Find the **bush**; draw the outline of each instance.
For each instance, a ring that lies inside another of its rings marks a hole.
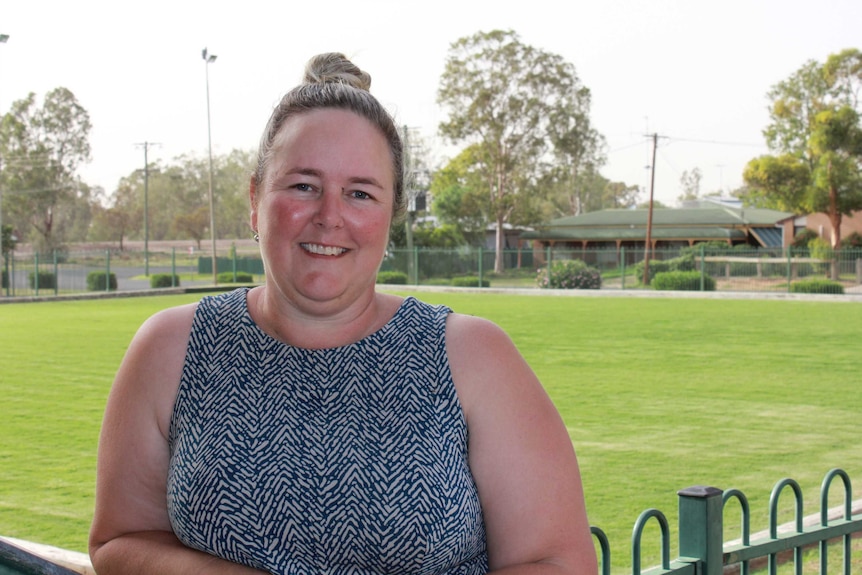
[[[38,289],[56,289],[57,286],[55,273],[50,272],[38,272]],[[30,272],[28,276],[30,288],[32,289],[36,289],[36,281],[37,277],[35,272]]]
[[[235,275],[235,281],[233,271],[219,273],[217,276],[217,283],[254,283],[254,277],[252,273],[241,271],[237,271]]]
[[[651,283],[653,289],[658,290],[689,291],[701,291],[701,273],[697,271],[674,271],[670,272],[661,272],[656,274]],[[715,291],[716,287],[716,281],[710,276],[706,274],[703,278],[703,291]]]
[[[490,280],[483,278],[481,284],[478,277],[474,276],[462,276],[452,278],[451,285],[457,287],[490,287]]]
[[[862,234],[854,231],[847,236],[841,240],[841,245],[840,243],[842,249],[858,249],[862,248]]]
[[[823,279],[808,279],[790,283],[790,293],[821,294],[844,294],[844,289],[843,285],[835,281]]]
[[[158,273],[150,276],[150,284],[151,288],[180,287],[180,280],[179,275],[167,273]]]
[[[107,290],[112,291],[117,290],[117,279],[114,273],[107,274],[105,271],[93,271],[88,273],[86,281],[88,291],[106,291],[106,277],[108,278],[107,283]]]
[[[695,252],[693,248],[689,248],[682,256],[666,260],[649,260],[649,278],[650,284],[657,273],[662,273],[680,271],[690,271],[696,269]],[[643,281],[644,269],[644,262],[640,261],[634,267],[635,277],[641,282]]]
[[[537,277],[537,287],[548,289],[600,289],[602,282],[601,274],[598,269],[590,266],[581,260],[559,260],[551,263],[550,273],[547,268],[538,270]]]
[[[813,230],[808,228],[804,228],[795,235],[790,246],[797,248],[805,248],[809,247],[809,243],[813,240],[819,237],[818,233]]]
[[[376,283],[381,284],[389,284],[406,285],[408,279],[406,273],[398,271],[380,271],[378,273]]]

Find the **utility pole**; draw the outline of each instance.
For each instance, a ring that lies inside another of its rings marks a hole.
[[[148,147],[156,144],[144,141],[146,142],[136,144],[137,147],[143,147],[144,153],[144,228],[144,244],[145,266],[145,276],[149,278],[149,255],[148,242],[149,238],[148,195],[148,179],[149,175],[148,164]]]
[[[649,201],[645,245],[643,284],[645,286],[649,285],[649,263],[652,249],[652,228],[654,193],[655,171],[656,154],[658,137],[657,133],[652,134],[653,145],[651,167],[651,176]]]

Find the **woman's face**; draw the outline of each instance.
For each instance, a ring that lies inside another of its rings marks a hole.
[[[273,282],[290,300],[316,303],[351,302],[368,290],[373,292],[377,272],[387,246],[393,209],[394,189],[393,163],[386,139],[371,122],[349,111],[336,109],[319,109],[292,117],[285,122],[275,139],[272,156],[262,181],[252,186],[252,227],[258,231],[268,283]]]

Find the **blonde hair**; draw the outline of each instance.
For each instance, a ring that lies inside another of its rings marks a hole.
[[[401,138],[393,119],[374,96],[370,94],[371,77],[340,53],[325,53],[312,57],[306,66],[302,83],[285,94],[273,110],[260,141],[254,177],[258,184],[262,183],[268,165],[273,155],[273,144],[277,135],[287,119],[313,110],[329,108],[348,110],[368,120],[378,128],[388,143],[392,159],[394,180],[393,225],[400,221],[406,210],[406,200],[404,192],[403,157],[403,146]]]

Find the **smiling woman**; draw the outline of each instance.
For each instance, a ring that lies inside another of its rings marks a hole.
[[[149,318],[136,334],[117,373],[107,405],[100,441],[95,516],[90,536],[90,553],[99,575],[147,573],[346,573],[479,574],[503,568],[512,573],[595,573],[596,565],[576,456],[560,416],[534,374],[508,336],[494,323],[410,298],[375,291],[375,281],[392,226],[403,213],[402,144],[392,118],[369,92],[370,77],[339,53],[312,58],[303,84],[287,93],[272,114],[261,141],[258,164],[250,183],[250,223],[259,242],[266,275],[265,285],[203,298],[199,303],[165,310]]]

